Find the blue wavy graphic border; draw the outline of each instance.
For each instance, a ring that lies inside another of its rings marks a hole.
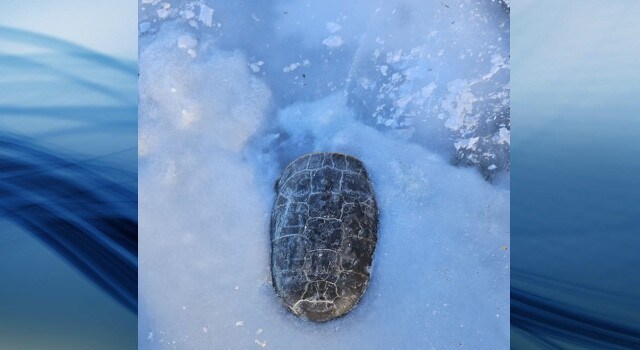
[[[0,40],[23,48],[17,52],[0,52],[0,67],[6,72],[0,80],[0,86],[7,89],[0,104],[0,216],[10,220],[42,241],[133,313],[137,311],[137,152],[135,136],[137,128],[137,101],[135,91],[137,79],[137,66],[54,37],[12,28],[0,27]],[[134,133],[130,140],[123,140],[123,131]],[[82,138],[98,135],[95,144]],[[62,91],[47,91],[47,84],[57,87]],[[28,131],[28,125],[36,125],[39,131]],[[24,92],[32,94],[34,98],[22,99]],[[10,89],[21,89],[14,93]]]

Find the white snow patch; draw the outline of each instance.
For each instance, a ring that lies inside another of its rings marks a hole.
[[[198,43],[196,39],[189,35],[183,35],[178,38],[178,47],[184,50],[193,58],[197,57],[196,56],[195,48],[197,44]]]
[[[249,62],[249,66],[251,70],[255,73],[257,73],[260,71],[260,67],[265,63],[262,61],[256,61],[258,62],[250,63]]]
[[[508,68],[508,63],[507,65],[506,60],[502,55],[498,54],[493,54],[491,58],[491,61],[492,65],[488,73],[483,76],[482,79],[486,81],[491,79],[494,75],[500,71],[501,69]]]
[[[296,70],[300,65],[300,63],[296,62],[294,62],[283,68],[283,72],[287,73]]]
[[[331,35],[323,40],[322,43],[326,46],[330,48],[336,48],[342,46],[343,42],[343,40],[341,36],[335,35]]]
[[[398,107],[402,109],[406,107],[409,102],[411,101],[412,97],[413,96],[409,95],[396,100],[396,104]]]
[[[443,109],[448,112],[449,116],[445,123],[446,127],[452,130],[459,130],[465,126],[465,119],[473,110],[473,104],[478,100],[471,92],[467,81],[463,79],[457,79],[448,84],[448,95],[442,103]]]
[[[257,129],[270,100],[270,93],[265,84],[252,77],[244,59],[240,53],[229,53],[213,50],[208,55],[206,60],[193,61],[180,59],[180,52],[186,48],[192,48],[196,43],[189,33],[178,30],[169,33],[159,33],[153,44],[141,49],[140,58],[140,131],[143,136],[144,146],[142,155],[148,156],[157,151],[161,154],[166,153],[166,148],[160,146],[168,143],[180,143],[183,138],[189,143],[202,143],[237,152],[241,149],[246,141]],[[173,127],[174,132],[168,132]]]
[[[189,20],[195,17],[195,15],[194,11],[190,9],[183,10],[181,14],[184,19]]]
[[[454,143],[455,148],[458,150],[462,149],[460,148],[471,150],[475,150],[479,137],[471,137],[473,138],[461,139]]]
[[[423,98],[427,98],[431,97],[437,86],[433,81],[426,86],[421,89],[421,94]]]
[[[159,18],[163,19],[167,17],[171,12],[170,8],[170,4],[166,3],[164,3],[162,8],[159,8],[156,12]]]
[[[510,144],[510,130],[509,130],[504,127],[503,127],[499,129],[496,136],[496,142],[499,143],[503,143]]]
[[[288,65],[283,68],[283,72],[287,73],[295,70],[301,66],[308,66],[310,65],[310,61],[308,59],[304,59],[302,63],[298,62],[294,62]]]
[[[335,33],[341,30],[342,28],[342,26],[337,23],[333,22],[327,22],[326,25],[327,30],[331,33]]]

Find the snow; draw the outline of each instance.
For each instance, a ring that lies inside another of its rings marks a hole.
[[[336,48],[342,46],[343,42],[343,38],[337,35],[331,35],[323,40],[322,43],[326,46],[330,48]]]
[[[471,137],[473,138],[463,139],[458,141],[454,144],[457,150],[462,148],[474,150],[476,147],[479,137]],[[494,167],[492,170],[495,168],[495,164]]]
[[[249,63],[249,66],[251,70],[255,73],[257,73],[260,71],[260,67],[265,63],[262,61],[258,61],[254,63]]]
[[[469,85],[467,81],[463,79],[456,79],[448,85],[448,94],[443,103],[443,109],[450,116],[446,119],[445,126],[446,127],[453,130],[461,130],[470,120],[466,118],[473,112],[474,103],[478,100],[469,89]]]
[[[168,7],[164,7],[157,10],[158,17],[162,19],[166,18],[170,13],[170,9]]]
[[[288,73],[294,71],[299,67],[303,66],[305,67],[310,65],[310,61],[305,59],[304,61],[300,62],[294,62],[284,67],[283,70],[284,73]]]
[[[286,66],[283,68],[283,72],[287,73],[296,70],[300,65],[300,63],[296,62],[294,63],[289,64],[291,65]]]
[[[481,146],[484,135],[476,134],[472,122],[480,117],[480,101],[488,92],[469,84],[494,71],[491,81],[507,68],[507,61],[487,52],[487,64],[472,75],[442,71],[450,79],[428,80],[429,68],[438,69],[433,63],[450,58],[446,50],[441,58],[426,60],[428,53],[435,57],[442,48],[412,43],[410,38],[397,37],[385,19],[425,26],[404,6],[362,7],[331,1],[325,4],[285,2],[243,11],[228,4],[215,5],[224,26],[193,26],[184,16],[185,9],[202,8],[205,2],[171,2],[177,12],[159,23],[153,22],[155,8],[141,14],[140,22],[155,23],[140,37],[139,198],[139,315],[141,336],[139,349],[282,348],[324,349],[383,348],[395,349],[509,348],[509,252],[502,248],[509,245],[509,183],[489,183],[473,168],[452,166],[450,150],[431,146],[446,143],[454,150]],[[320,325],[301,320],[285,309],[271,286],[269,227],[276,178],[289,161],[314,150],[348,153],[364,161],[373,183],[380,210],[380,230],[369,287],[359,305],[344,317]],[[439,124],[419,124],[420,130],[406,130],[407,115],[428,109],[435,102],[443,118]],[[508,144],[509,131],[505,125],[488,134],[493,143]],[[327,50],[323,40],[340,32],[341,50]],[[451,140],[446,121],[468,134]],[[452,33],[440,27],[424,29],[438,37]],[[367,113],[367,108],[380,109],[380,124]],[[360,48],[351,47],[352,42],[365,42]],[[495,172],[500,163],[486,164]],[[380,60],[370,61],[377,49]],[[388,99],[394,110],[383,107]],[[246,24],[259,26],[253,32]]]
[[[496,137],[497,138],[496,143],[502,144],[500,143],[510,144],[510,130],[507,129],[503,127],[504,128],[500,128]]]
[[[194,47],[195,48],[197,44],[197,40],[192,37],[188,35],[183,35],[178,38],[178,47],[184,50],[193,58],[195,58],[196,54]]]
[[[331,33],[334,33],[339,31],[343,28],[342,27],[340,24],[333,22],[327,22],[326,25],[327,30]]]

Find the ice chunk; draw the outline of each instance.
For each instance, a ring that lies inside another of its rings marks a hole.
[[[212,18],[215,10],[202,3],[201,5],[200,3],[200,10],[198,18],[198,20],[202,22],[205,26],[210,27],[212,26]]]

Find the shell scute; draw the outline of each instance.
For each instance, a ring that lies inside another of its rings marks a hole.
[[[272,240],[271,267],[274,287],[284,303],[293,313],[314,321],[326,321],[347,313],[357,304],[367,287],[378,234],[378,211],[372,185],[362,162],[350,156],[336,153],[314,153],[294,160],[285,169],[276,183],[276,200],[272,214],[270,227]]]

